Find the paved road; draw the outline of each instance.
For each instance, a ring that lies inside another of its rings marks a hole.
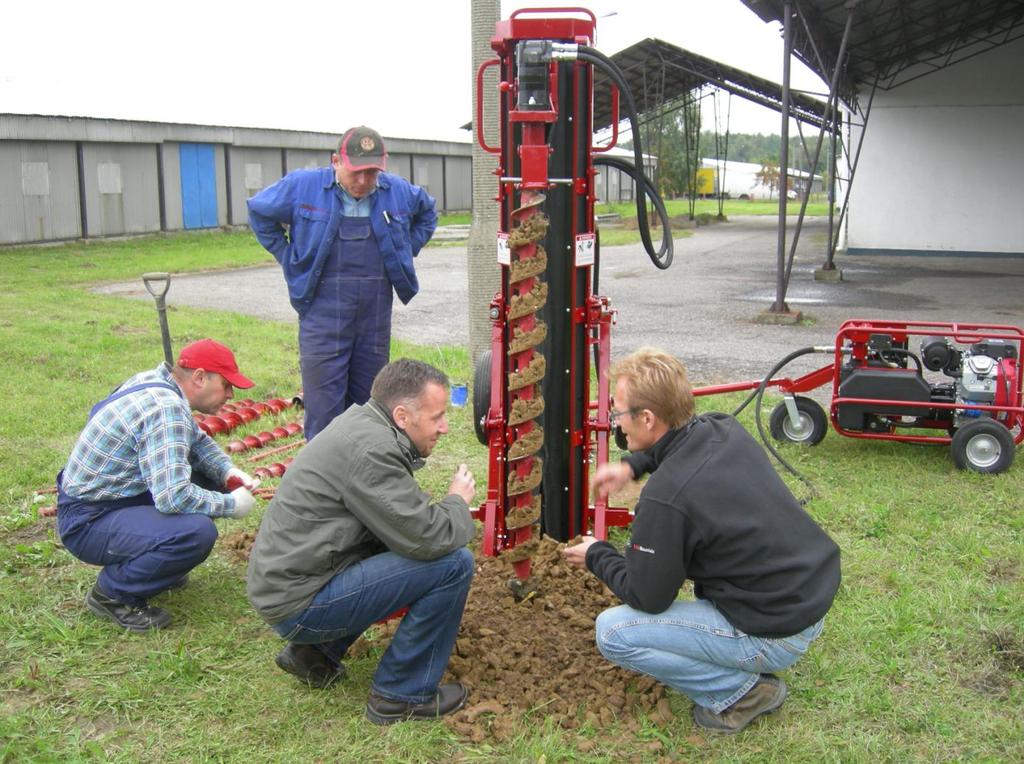
[[[812,218],[804,227],[787,296],[789,307],[805,312],[805,322],[796,326],[762,325],[754,319],[775,301],[777,219],[770,217],[743,217],[697,229],[694,236],[676,241],[675,263],[667,272],[655,269],[639,245],[603,248],[599,288],[618,312],[612,340],[614,358],[647,344],[665,347],[683,359],[698,384],[759,378],[787,353],[804,346],[830,344],[840,324],[850,318],[896,318],[918,321],[951,321],[1024,325],[1024,258],[848,256],[838,260],[845,280],[835,284],[814,281],[813,273],[824,261],[825,220]],[[393,333],[402,339],[422,344],[468,344],[466,253],[465,247],[427,248],[416,261],[422,291],[407,307],[396,303]],[[295,324],[280,271],[275,265],[237,271],[175,276],[168,294],[168,304],[221,309],[228,303],[240,312]],[[150,301],[140,282],[107,286],[102,291]],[[786,372],[794,374],[824,363],[821,356],[811,356]]]

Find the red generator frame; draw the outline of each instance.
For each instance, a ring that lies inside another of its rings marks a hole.
[[[772,412],[769,429],[777,440],[813,445],[823,440],[830,420],[837,433],[854,438],[948,445],[958,468],[992,473],[1005,471],[1013,462],[1016,445],[1024,441],[1024,412],[1022,390],[1021,357],[1024,331],[1011,325],[854,319],[842,323],[833,345],[808,349],[833,354],[833,362],[796,379],[782,378],[694,388],[695,396],[778,387],[785,398]],[[832,394],[828,415],[814,399],[799,395],[831,383]]]

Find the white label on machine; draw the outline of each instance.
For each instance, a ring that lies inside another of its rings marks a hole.
[[[511,264],[511,258],[509,244],[509,233],[499,232],[497,235],[497,263],[507,266]]]
[[[593,232],[586,234],[580,234],[576,236],[576,245],[575,266],[580,267],[593,265],[594,261],[596,242],[596,236]]]

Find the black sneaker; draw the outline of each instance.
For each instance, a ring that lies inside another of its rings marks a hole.
[[[722,712],[716,713],[707,708],[698,705],[694,707],[693,715],[695,723],[701,728],[727,734],[734,734],[743,730],[758,717],[778,710],[783,704],[787,696],[787,688],[783,679],[771,674],[763,674],[757,683],[739,700]]]
[[[168,626],[171,621],[170,613],[164,609],[147,605],[136,606],[124,603],[106,596],[95,585],[87,595],[85,599],[86,606],[97,615],[113,621],[122,627],[134,632],[143,632]]]
[[[412,703],[387,699],[373,693],[369,697],[366,708],[366,717],[372,722],[379,725],[386,725],[405,720],[432,720],[459,710],[465,703],[469,693],[467,688],[459,683],[447,683],[440,685],[434,698],[423,703]]]
[[[295,676],[301,681],[314,688],[323,689],[328,687],[337,681],[344,679],[347,674],[344,665],[335,663],[314,645],[288,643],[279,653],[274,661],[283,670]]]

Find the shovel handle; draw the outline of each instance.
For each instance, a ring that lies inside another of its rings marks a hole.
[[[168,366],[174,366],[174,361],[171,345],[169,328],[167,322],[165,296],[169,288],[170,280],[170,274],[165,272],[151,272],[142,274],[142,278],[145,288],[155,299],[160,325],[165,360]],[[158,288],[162,281],[162,289]]]
[[[145,287],[150,294],[157,300],[158,304],[163,302],[163,299],[168,291],[171,277],[169,273],[165,272],[152,272],[142,274],[142,278]],[[159,285],[162,281],[162,289],[158,289],[153,285]]]

